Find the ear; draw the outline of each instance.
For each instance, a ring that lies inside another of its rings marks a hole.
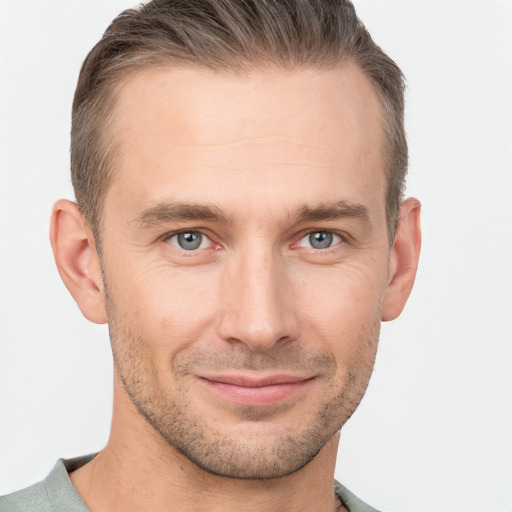
[[[389,321],[398,317],[404,308],[413,286],[417,269],[421,244],[420,210],[421,206],[418,200],[410,198],[402,202],[400,209],[400,217],[390,257],[388,285],[383,304],[382,321]]]
[[[83,315],[92,322],[101,324],[107,322],[107,316],[105,306],[103,288],[103,280],[99,258],[91,231],[76,204],[66,200],[60,200],[54,205],[51,216],[50,239],[56,264],[60,275],[65,285],[75,300]]]

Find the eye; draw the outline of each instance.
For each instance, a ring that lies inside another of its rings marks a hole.
[[[170,236],[167,240],[170,244],[183,250],[188,251],[195,251],[195,250],[208,248],[211,244],[211,242],[207,236],[202,233],[198,231],[184,231]]]
[[[328,231],[316,231],[309,233],[300,239],[299,246],[303,247],[307,247],[319,250],[327,249],[335,245],[339,244],[342,240],[341,236],[332,232]]]

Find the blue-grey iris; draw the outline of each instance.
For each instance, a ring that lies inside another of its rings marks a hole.
[[[323,249],[328,248],[332,245],[333,239],[333,234],[329,232],[321,231],[317,232],[309,234],[309,242],[311,246],[316,249]]]
[[[180,247],[185,250],[194,250],[200,247],[202,240],[202,234],[199,232],[184,232],[177,235],[177,241]]]

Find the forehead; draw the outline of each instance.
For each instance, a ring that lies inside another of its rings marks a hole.
[[[128,77],[122,85],[116,103],[115,135],[121,162],[107,196],[122,193],[133,205],[168,200],[170,195],[177,201],[210,202],[222,199],[226,185],[247,198],[241,205],[270,199],[274,192],[288,190],[287,198],[292,202],[299,199],[298,195],[327,196],[325,200],[347,199],[339,194],[365,195],[369,187],[376,189],[376,196],[366,200],[384,202],[383,126],[380,103],[373,88],[358,66],[349,62],[342,67],[327,69],[304,69],[288,71],[274,68],[255,70],[245,75],[221,74],[198,68],[146,69]]]

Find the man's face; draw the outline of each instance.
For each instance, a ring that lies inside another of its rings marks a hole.
[[[384,297],[388,282],[389,249],[385,215],[385,180],[381,115],[376,95],[358,67],[348,64],[339,69],[286,71],[273,69],[252,72],[250,76],[226,76],[199,69],[144,70],[126,80],[117,105],[117,133],[121,163],[105,199],[102,238],[103,260],[109,320],[116,372],[133,405],[169,444],[208,472],[243,478],[266,478],[287,475],[308,463],[351,415],[365,391],[374,362]]]

